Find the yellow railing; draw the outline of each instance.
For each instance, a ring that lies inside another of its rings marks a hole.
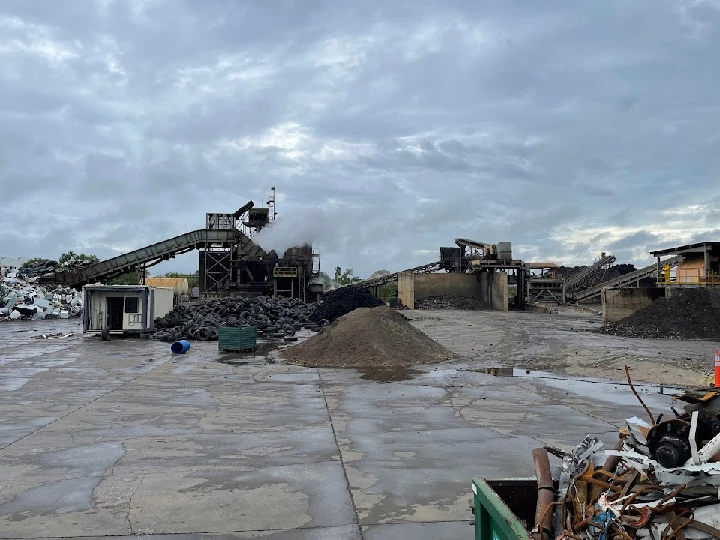
[[[697,276],[686,276],[680,281],[678,281],[677,277],[663,276],[657,278],[657,284],[660,286],[664,285],[685,286],[720,286],[720,274],[711,273],[710,275],[701,277]]]

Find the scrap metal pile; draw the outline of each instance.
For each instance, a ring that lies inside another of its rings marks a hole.
[[[687,403],[682,414],[673,408],[673,418],[654,417],[641,401],[651,421],[645,422],[635,417],[627,420],[627,428],[620,429],[620,441],[614,450],[605,451],[602,442],[590,435],[569,454],[554,448],[536,449],[533,454],[538,475],[539,495],[534,538],[622,540],[639,539],[703,539],[720,538],[720,389],[687,391],[677,398]],[[557,485],[548,480],[549,463],[546,450],[563,458],[562,468]],[[556,486],[558,498],[552,496]]]
[[[227,326],[234,327],[253,326],[262,334],[270,335],[281,333],[286,336],[292,336],[300,328],[316,329],[329,322],[321,319],[318,324],[310,320],[315,308],[314,304],[307,304],[301,300],[278,297],[261,297],[251,298],[226,298],[201,302],[190,305],[178,305],[164,317],[155,320],[156,331],[151,338],[168,342],[183,339],[206,341],[214,341],[218,339],[217,327]]]
[[[0,321],[13,320],[37,320],[47,318],[68,318],[72,316],[78,316],[82,313],[83,303],[81,294],[77,291],[68,287],[56,286],[41,287],[18,277],[17,272],[9,272],[0,282]]]

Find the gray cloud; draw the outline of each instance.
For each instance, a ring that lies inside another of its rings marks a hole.
[[[364,276],[379,268],[400,269],[434,259],[436,248],[462,236],[492,242],[512,240],[520,257],[584,264],[605,249],[639,265],[646,262],[650,248],[717,235],[720,165],[716,59],[720,50],[720,12],[716,2],[610,1],[591,6],[554,2],[435,0],[372,1],[346,8],[329,1],[274,0],[242,4],[220,0],[65,0],[5,0],[0,7],[0,196],[2,202],[0,256],[56,256],[70,248],[109,256],[203,226],[205,211],[232,211],[249,199],[263,201],[271,185],[278,187],[280,219],[312,221],[315,207],[322,211],[322,230],[316,236],[325,267],[345,266]],[[197,256],[190,254],[164,264],[158,270],[195,270]]]
[[[650,245],[657,245],[662,239],[656,235],[643,230],[642,230],[610,243],[608,247],[615,251],[630,248],[635,248]]]

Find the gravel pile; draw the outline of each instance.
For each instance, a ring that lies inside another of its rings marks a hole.
[[[312,316],[313,321],[319,322],[325,319],[331,322],[344,315],[358,308],[371,308],[384,305],[383,301],[373,296],[368,289],[358,286],[345,286],[326,293],[323,302],[318,305]]]
[[[595,331],[606,334],[627,337],[676,339],[699,339],[720,340],[720,291],[706,288],[693,288],[673,291],[671,298],[660,298],[626,318],[615,323],[609,324]]]
[[[403,315],[385,306],[371,309],[365,308],[358,309],[341,317],[319,333],[306,341],[282,351],[281,357],[292,363],[315,367],[331,367],[406,366],[443,362],[451,358],[453,353],[410,324]]]
[[[205,301],[189,305],[178,305],[164,317],[156,319],[155,326],[157,330],[152,337],[157,340],[172,341],[183,338],[192,340],[213,341],[218,339],[216,327],[221,326],[235,327],[254,326],[260,331],[268,334],[280,332],[287,336],[291,336],[302,327],[317,329],[318,325],[309,319],[314,309],[314,304],[306,304],[300,300],[294,299],[266,297],[254,298],[228,298]],[[321,319],[319,324],[330,324]]]
[[[457,296],[432,296],[415,301],[415,309],[434,310],[466,310],[470,311],[487,310],[491,308],[484,302],[477,297]]]

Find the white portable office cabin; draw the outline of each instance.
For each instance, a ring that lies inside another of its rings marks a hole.
[[[174,289],[139,285],[88,285],[83,288],[84,311],[83,316],[83,332],[102,334],[107,328],[110,334],[141,334],[153,329],[155,319],[167,315],[173,308]]]

